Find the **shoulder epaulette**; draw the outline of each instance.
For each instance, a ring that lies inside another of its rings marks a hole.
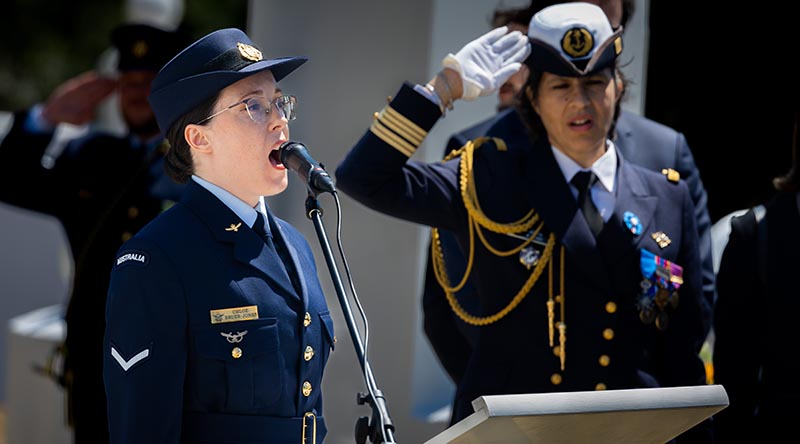
[[[680,173],[672,168],[667,168],[669,169],[663,169],[661,170],[662,174],[664,174],[669,181],[675,183],[679,182],[680,178]]]

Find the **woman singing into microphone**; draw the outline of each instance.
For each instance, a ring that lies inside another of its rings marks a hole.
[[[307,61],[304,57],[266,58],[239,29],[222,29],[200,38],[165,65],[154,80],[150,100],[160,127],[171,145],[164,164],[175,181],[188,183],[182,199],[123,245],[116,256],[109,289],[104,348],[104,380],[108,398],[110,435],[112,443],[178,442],[273,443],[293,441],[320,444],[326,435],[320,386],[326,361],[333,346],[333,323],[318,279],[313,255],[306,241],[297,230],[271,213],[263,197],[279,194],[288,187],[287,171],[280,158],[280,147],[288,141],[288,123],[296,117],[296,97],[279,92],[277,82]]]

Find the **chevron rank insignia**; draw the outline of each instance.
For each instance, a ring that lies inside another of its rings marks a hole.
[[[124,371],[126,372],[132,368],[133,366],[149,357],[150,352],[148,347],[126,360],[117,350],[114,346],[111,346],[111,355]]]

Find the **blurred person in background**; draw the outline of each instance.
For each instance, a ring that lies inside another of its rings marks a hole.
[[[800,310],[800,301],[794,280],[800,267],[800,163],[797,144],[800,133],[800,112],[795,111],[791,166],[786,174],[772,180],[776,193],[769,201],[731,219],[731,231],[720,262],[718,277],[718,299],[715,309],[714,323],[715,337],[713,357],[715,382],[724,386],[730,399],[729,407],[715,415],[715,425],[719,442],[758,442],[769,436],[787,436],[795,431],[793,421],[800,397],[800,392],[793,383],[800,370],[794,351],[798,335],[791,326],[796,322],[795,316]]]
[[[3,202],[56,217],[61,222],[72,253],[74,272],[65,317],[67,331],[64,345],[58,349],[63,355],[63,369],[52,369],[59,383],[65,387],[68,401],[68,421],[72,428],[76,444],[108,442],[105,395],[102,382],[102,346],[106,294],[114,256],[120,245],[178,198],[181,187],[169,179],[163,171],[164,140],[147,99],[152,81],[159,69],[189,42],[189,38],[180,32],[166,31],[146,24],[128,23],[116,27],[109,37],[118,54],[117,74],[114,78],[91,70],[65,82],[52,93],[46,102],[16,113],[12,127],[0,146],[4,159],[0,171],[0,198]],[[95,117],[99,104],[113,93],[117,91],[120,111],[127,128],[127,134],[120,136],[95,131],[68,142],[53,164],[43,163],[43,157],[59,123],[87,124]]]

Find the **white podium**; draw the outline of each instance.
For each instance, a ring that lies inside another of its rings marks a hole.
[[[663,444],[667,442],[726,407],[729,403],[727,394],[721,385],[581,392],[484,396],[473,401],[474,413],[427,441],[426,444],[524,444],[531,443],[564,444],[588,443],[597,444]]]
[[[71,432],[65,423],[66,405],[65,394],[61,387],[39,370],[45,367],[53,349],[63,340],[65,333],[65,325],[62,317],[63,308],[60,304],[41,308],[15,317],[9,320],[6,393],[7,431],[7,444],[69,444],[72,440]]]

